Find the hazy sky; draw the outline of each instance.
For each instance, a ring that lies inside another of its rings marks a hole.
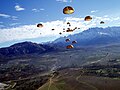
[[[82,28],[79,30],[77,30],[73,33],[65,33],[61,35],[61,36],[78,33],[91,27],[99,27],[116,26],[120,26],[120,0],[0,0],[0,47],[7,46],[8,46],[14,43],[25,41],[31,41],[41,43],[39,42],[44,42],[53,40],[59,37],[60,37],[59,33],[63,28],[67,28],[66,23],[68,21],[70,21],[72,25],[71,29],[72,28],[74,28],[76,26]],[[74,14],[68,15],[63,14],[63,8],[66,6],[72,6],[75,10]],[[89,22],[85,22],[83,18],[87,15],[91,15],[93,18],[93,20]],[[45,26],[44,27],[40,29],[36,27],[37,23],[41,23]],[[101,21],[105,21],[105,23],[104,25],[100,25],[99,22]],[[55,28],[55,31],[51,31],[52,28]]]

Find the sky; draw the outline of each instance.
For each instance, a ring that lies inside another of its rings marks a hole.
[[[9,46],[15,43],[27,41],[38,42],[36,43],[41,43],[49,41],[52,41],[60,37],[66,36],[72,34],[80,33],[83,31],[93,27],[105,27],[120,26],[120,4],[119,6],[120,0],[0,0],[0,47],[4,47]],[[63,28],[67,28],[69,27],[65,24],[69,21],[72,24],[71,28],[77,27],[81,28],[80,30],[76,30],[72,33],[64,33],[61,35],[58,34],[61,32],[62,32]],[[63,14],[63,8],[67,6],[70,6],[74,8],[74,13],[72,14],[66,15],[68,14]],[[90,16],[93,18],[92,21],[84,21],[84,17],[86,16]],[[35,26],[39,23],[41,23],[43,24],[43,28],[39,28]],[[105,23],[104,25],[100,25],[99,23],[100,21],[104,21]],[[55,30],[53,31],[50,29],[54,28]]]

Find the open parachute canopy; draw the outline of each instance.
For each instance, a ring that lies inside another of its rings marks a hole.
[[[63,33],[60,32],[59,34],[61,35]]]
[[[74,13],[74,9],[70,6],[66,6],[63,10],[63,13],[66,14],[70,14]]]
[[[70,22],[67,22],[67,25],[71,26]]]
[[[77,28],[76,26],[73,30],[73,31],[77,29]]]
[[[68,42],[71,40],[69,39],[64,40],[67,42]]]
[[[88,21],[92,20],[92,17],[91,16],[87,16],[83,19],[86,21]]]
[[[66,32],[72,32],[75,31],[69,28],[67,28]]]
[[[56,29],[51,29],[52,31]]]
[[[68,49],[71,49],[75,47],[73,45],[69,45],[65,47]]]
[[[37,24],[37,27],[42,28],[44,26],[41,24]]]
[[[101,20],[100,24],[104,24],[106,22],[102,21]]]
[[[77,41],[72,41],[72,45],[73,44],[77,43]]]
[[[67,24],[70,24],[70,22],[67,22]]]

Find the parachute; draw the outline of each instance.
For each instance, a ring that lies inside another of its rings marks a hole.
[[[67,28],[66,32],[72,32],[75,31],[69,28]]]
[[[63,33],[60,32],[59,34],[61,35]]]
[[[70,30],[72,29],[68,30],[70,29],[66,30],[66,32],[73,32],[75,30]]]
[[[56,29],[52,29],[52,31],[54,30]]]
[[[37,27],[42,28],[44,26],[41,24],[37,24]]]
[[[70,22],[67,22],[68,25],[71,26]]]
[[[66,39],[66,42],[69,42],[70,40],[71,39]]]
[[[76,27],[73,29],[73,31],[78,28]]]
[[[101,21],[100,24],[104,24],[104,21]]]
[[[75,47],[73,45],[69,45],[65,47],[68,49],[71,49]]]
[[[77,29],[77,27],[73,28],[76,29]]]
[[[74,13],[74,9],[70,6],[66,6],[63,10],[63,13],[66,14],[70,14]]]
[[[87,16],[83,19],[86,21],[88,21],[92,20],[92,17],[91,16]]]
[[[77,43],[77,41],[72,41],[72,45],[73,44]]]
[[[67,24],[70,24],[70,22],[67,22]]]

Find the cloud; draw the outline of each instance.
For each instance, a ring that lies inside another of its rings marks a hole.
[[[62,2],[68,2],[68,0],[57,0],[55,1]]]
[[[18,17],[16,16],[11,16],[12,20],[18,20]]]
[[[16,11],[21,11],[26,9],[21,7],[22,6],[16,5],[15,7]]]
[[[0,28],[6,27],[4,25],[0,25]]]
[[[10,26],[13,26],[21,24],[19,23],[14,23],[10,24]]]
[[[92,15],[93,19],[92,21],[84,21],[84,18],[67,17],[62,20],[59,20],[47,22],[39,22],[43,24],[43,28],[38,28],[36,25],[38,24],[31,25],[27,25],[21,26],[14,28],[0,29],[0,43],[11,41],[28,39],[32,39],[39,38],[39,40],[43,39],[43,37],[46,41],[49,37],[53,37],[53,39],[54,39],[58,38],[62,36],[67,36],[71,34],[79,33],[92,27],[97,27],[101,26],[100,23],[101,20],[105,22],[106,25],[105,25],[107,28],[107,22],[110,22],[108,23],[115,21],[120,20],[120,16],[118,19],[118,17],[114,18],[116,17],[101,17],[93,16]],[[71,27],[72,29],[76,27],[81,28],[77,30],[76,30],[73,32],[64,32],[63,34],[63,28],[67,29],[68,28],[70,27],[67,24],[67,22],[70,22],[71,23]],[[55,29],[54,31],[50,30],[54,28]],[[62,35],[59,35],[60,32],[62,32]],[[11,24],[14,25],[18,23],[16,23]],[[102,25],[103,28],[104,25]]]
[[[99,11],[97,10],[92,10],[91,13],[95,13]]]
[[[13,20],[18,20],[18,17],[16,16],[12,16],[7,14],[1,13],[0,12],[0,17],[7,18],[9,18]]]
[[[39,12],[44,10],[46,10],[42,8],[40,9],[33,8],[35,9],[32,9],[32,11],[37,12]]]
[[[57,0],[55,1],[62,2],[72,2],[74,0]]]
[[[117,17],[112,20],[120,20],[120,17]]]
[[[110,35],[110,34],[102,32],[98,32],[98,34],[103,35]]]
[[[41,8],[40,10],[42,11],[46,9]]]
[[[6,14],[0,13],[0,17],[6,18],[10,18],[11,16]]]
[[[37,12],[39,12],[39,10],[35,8],[33,9],[32,10],[32,11]]]

